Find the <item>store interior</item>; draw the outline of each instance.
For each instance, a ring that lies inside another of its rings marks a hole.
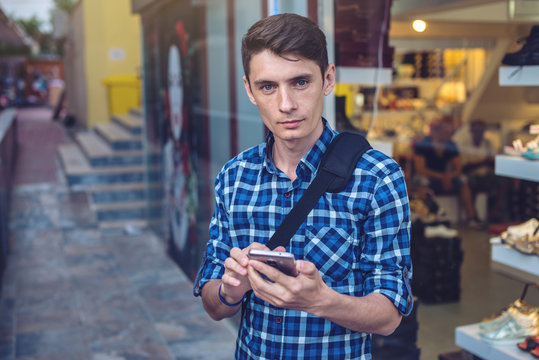
[[[539,359],[539,296],[539,117],[539,0],[482,0],[446,1],[394,0],[392,6],[387,37],[377,44],[377,52],[351,53],[347,42],[368,40],[347,38],[346,21],[350,22],[351,2],[337,1],[336,38],[338,59],[336,97],[337,129],[357,131],[367,135],[374,147],[391,154],[401,165],[408,179],[412,213],[412,256],[414,263],[414,291],[416,298],[416,309],[391,338],[374,338],[373,345],[374,359]],[[425,137],[434,137],[435,126],[442,118],[451,124],[451,139],[457,146],[464,165],[480,152],[464,146],[460,141],[475,131],[471,124],[481,124],[481,133],[492,148],[490,181],[473,184],[471,171],[465,181],[471,190],[471,200],[475,213],[468,211],[466,196],[454,191],[431,191],[425,196],[422,183],[418,181],[417,144]],[[360,72],[345,61],[350,54],[363,61]],[[423,20],[424,31],[413,30],[412,23],[419,19]],[[388,56],[392,59],[392,66],[386,66]],[[345,20],[339,24],[339,10]],[[472,214],[477,221],[470,222]]]

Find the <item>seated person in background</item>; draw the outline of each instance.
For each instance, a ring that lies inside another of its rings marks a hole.
[[[457,145],[460,153],[463,170],[463,174],[465,174],[474,198],[477,192],[487,190],[489,195],[489,200],[493,200],[493,205],[489,207],[489,220],[495,221],[500,219],[499,213],[507,192],[509,183],[506,178],[496,176],[494,170],[494,160],[495,152],[494,147],[489,139],[485,137],[485,132],[487,128],[486,122],[481,119],[476,119],[472,121],[452,138]]]
[[[458,148],[455,143],[451,141],[453,130],[453,125],[451,119],[447,118],[442,118],[434,121],[431,125],[431,134],[418,142],[414,148],[414,160],[415,170],[421,184],[431,189],[436,193],[457,192],[465,208],[470,226],[480,226],[475,208],[472,201],[471,190],[462,173],[462,166]]]

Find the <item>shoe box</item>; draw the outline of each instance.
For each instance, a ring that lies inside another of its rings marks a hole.
[[[482,359],[464,350],[460,350],[452,352],[448,353],[438,355],[438,360],[482,360]]]
[[[509,221],[525,221],[533,217],[537,217],[539,213],[539,183],[528,181],[519,181],[518,184],[511,187],[508,194],[508,206],[507,206]]]
[[[372,337],[372,348],[373,358],[379,360],[399,359],[400,360],[419,360],[420,356],[420,349],[416,346],[417,340],[418,325],[417,316],[417,310],[419,303],[415,297],[413,309],[408,316],[402,318],[402,321],[395,331],[390,336],[383,336],[374,334]]]
[[[414,346],[396,345],[394,346],[385,346],[372,351],[373,359],[380,360],[393,360],[397,359],[402,360],[420,360],[420,349]]]
[[[461,239],[458,237],[424,237],[425,224],[420,221],[415,221],[412,226],[411,252],[413,265],[412,292],[418,297],[421,302],[428,304],[442,303],[459,301],[460,297],[460,271],[463,259],[463,252],[461,248]]]

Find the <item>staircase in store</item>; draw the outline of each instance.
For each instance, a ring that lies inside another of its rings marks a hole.
[[[67,183],[72,191],[85,191],[88,195],[90,204],[95,213],[101,229],[138,229],[146,227],[152,222],[157,222],[161,216],[162,188],[159,181],[160,171],[158,154],[144,155],[142,134],[143,121],[140,109],[132,109],[128,114],[112,116],[112,122],[99,124],[95,129],[76,133],[74,143],[60,145],[58,150]]]

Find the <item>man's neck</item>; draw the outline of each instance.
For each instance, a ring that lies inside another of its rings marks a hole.
[[[293,141],[286,141],[276,138],[274,140],[272,152],[275,166],[282,171],[293,181],[297,178],[296,170],[299,163],[306,153],[311,150],[320,137],[323,130],[322,126],[321,132],[311,139],[304,139]]]
[[[287,146],[290,144],[275,141],[273,148],[273,160],[276,167],[282,171],[293,181],[297,178],[296,170],[299,163],[302,157],[309,151],[312,146],[308,147],[293,147]]]

